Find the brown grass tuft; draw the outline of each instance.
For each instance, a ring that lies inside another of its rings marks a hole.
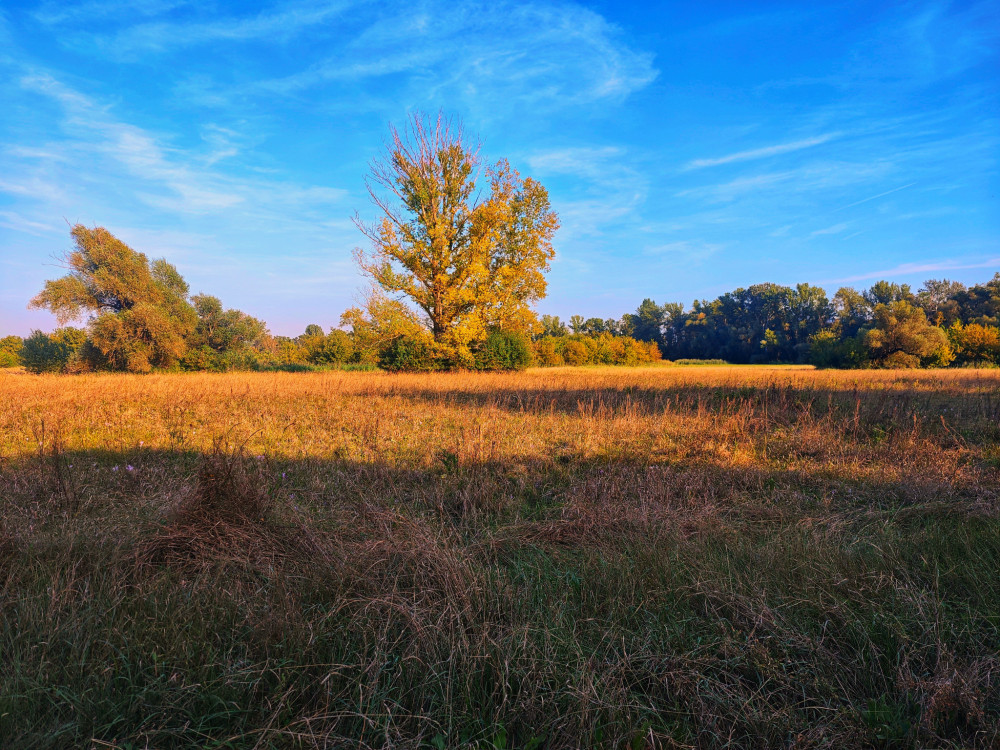
[[[138,550],[139,563],[155,565],[210,566],[228,562],[258,565],[270,565],[299,551],[311,541],[312,536],[299,527],[298,534],[276,518],[274,481],[268,475],[266,461],[248,457],[244,449],[227,450],[222,440],[217,438],[211,450],[201,457],[193,486],[169,513],[166,525]]]

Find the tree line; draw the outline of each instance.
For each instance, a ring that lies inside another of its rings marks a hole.
[[[679,303],[657,304],[650,298],[619,319],[543,316],[536,319],[523,309],[518,327],[489,327],[460,354],[454,346],[438,341],[407,304],[372,290],[362,306],[349,309],[341,317],[341,327],[326,331],[314,323],[296,337],[272,336],[264,322],[238,310],[226,309],[218,298],[205,294],[189,295],[189,287],[174,267],[162,259],[150,261],[105,230],[77,225],[71,233],[76,248],[66,258],[70,274],[47,284],[30,305],[52,311],[63,324],[88,313],[86,328],[63,326],[50,333],[35,331],[26,339],[11,335],[0,340],[0,367],[22,365],[35,372],[194,370],[306,369],[332,366],[396,370],[515,369],[533,364],[541,366],[604,364],[637,365],[661,360],[722,360],[733,363],[810,363],[824,368],[1000,366],[1000,272],[984,283],[968,287],[950,280],[929,280],[915,293],[909,285],[880,281],[861,291],[844,286],[831,299],[822,288],[803,283],[793,287],[761,283],[685,307]]]
[[[858,368],[869,367],[942,367],[952,365],[992,366],[1000,363],[1000,272],[987,282],[969,287],[948,279],[926,281],[915,293],[910,286],[882,280],[861,291],[842,286],[831,299],[823,288],[802,283],[792,287],[768,283],[741,288],[711,300],[695,301],[689,309],[678,303],[658,304],[646,298],[635,311],[615,321],[573,316],[567,325],[550,316],[542,316],[543,337],[559,338],[571,334],[595,335],[606,332],[656,343],[667,359],[719,359],[734,363],[810,363],[820,367]]]
[[[35,331],[26,340],[12,335],[0,340],[0,367],[21,364],[35,372],[274,369],[340,366],[379,367],[390,370],[515,369],[529,365],[642,364],[662,359],[724,360],[735,363],[810,362],[823,367],[904,367],[996,364],[1000,358],[1000,275],[971,289],[947,280],[929,281],[916,294],[907,286],[880,281],[864,292],[842,287],[831,300],[819,286],[759,284],[685,307],[677,303],[658,305],[648,298],[621,319],[537,317],[533,309],[545,295],[558,218],[541,183],[520,174],[505,160],[484,164],[479,146],[451,121],[417,114],[402,132],[392,127],[384,153],[373,161],[366,185],[380,219],[370,224],[354,218],[371,248],[355,251],[356,262],[371,284],[361,304],[342,313],[340,327],[326,331],[312,324],[298,337],[271,336],[264,322],[238,310],[226,309],[214,295],[193,294],[177,269],[164,259],[150,260],[101,227],[72,227],[73,249],[64,256],[65,276],[47,282],[28,306],[52,311],[62,327],[50,333]]]

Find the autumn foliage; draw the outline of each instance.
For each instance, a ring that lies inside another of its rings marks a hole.
[[[530,332],[536,323],[532,305],[546,294],[545,273],[554,254],[551,242],[559,223],[543,186],[532,178],[523,178],[504,160],[483,168],[478,150],[465,137],[460,128],[440,117],[435,121],[419,115],[411,119],[405,133],[393,128],[387,154],[372,165],[368,189],[383,218],[373,224],[356,221],[371,243],[371,252],[356,251],[358,264],[383,293],[409,299],[426,317],[426,327],[436,342],[459,349],[458,360],[474,342],[484,340],[491,329]],[[479,189],[485,189],[485,198],[479,200]]]
[[[186,351],[186,337],[193,332],[197,322],[197,315],[187,300],[188,287],[176,269],[164,259],[149,262],[145,255],[135,251],[102,227],[91,229],[77,224],[70,232],[76,247],[63,258],[69,273],[60,279],[46,282],[44,289],[30,302],[32,307],[49,309],[62,324],[89,315],[90,359],[115,369],[146,373],[154,368],[168,368],[176,364]]]

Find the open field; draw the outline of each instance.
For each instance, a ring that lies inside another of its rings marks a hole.
[[[663,367],[646,369],[553,369],[514,374],[395,375],[366,373],[37,376],[0,372],[0,747],[462,747],[997,747],[1000,742],[1000,383],[999,371],[818,371],[794,368]]]

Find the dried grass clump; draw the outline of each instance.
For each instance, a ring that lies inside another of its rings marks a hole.
[[[221,441],[216,441],[211,451],[202,456],[196,473],[194,485],[169,513],[167,523],[137,551],[140,563],[156,565],[182,565],[209,566],[227,562],[236,562],[253,565],[272,564],[297,552],[311,541],[312,537],[301,529],[299,535],[280,522],[276,514],[276,491],[265,461],[248,457],[243,449],[226,450]]]
[[[178,509],[177,518],[191,522],[214,523],[225,523],[233,525],[257,525],[266,523],[274,508],[273,496],[270,491],[272,482],[266,474],[263,461],[252,462],[241,447],[233,452],[225,452],[220,441],[217,441],[210,452],[203,457],[197,471],[195,492]]]
[[[983,706],[987,702],[986,695],[990,689],[991,678],[1000,668],[1000,660],[995,656],[977,660],[971,664],[957,664],[953,655],[944,644],[938,644],[939,649],[937,661],[932,674],[920,678],[911,674],[900,676],[901,688],[918,697],[921,710],[921,723],[923,728],[930,733],[947,736],[957,731],[973,732],[992,727],[984,727],[983,723],[986,718]],[[994,738],[1000,741],[1000,727],[993,726]]]

